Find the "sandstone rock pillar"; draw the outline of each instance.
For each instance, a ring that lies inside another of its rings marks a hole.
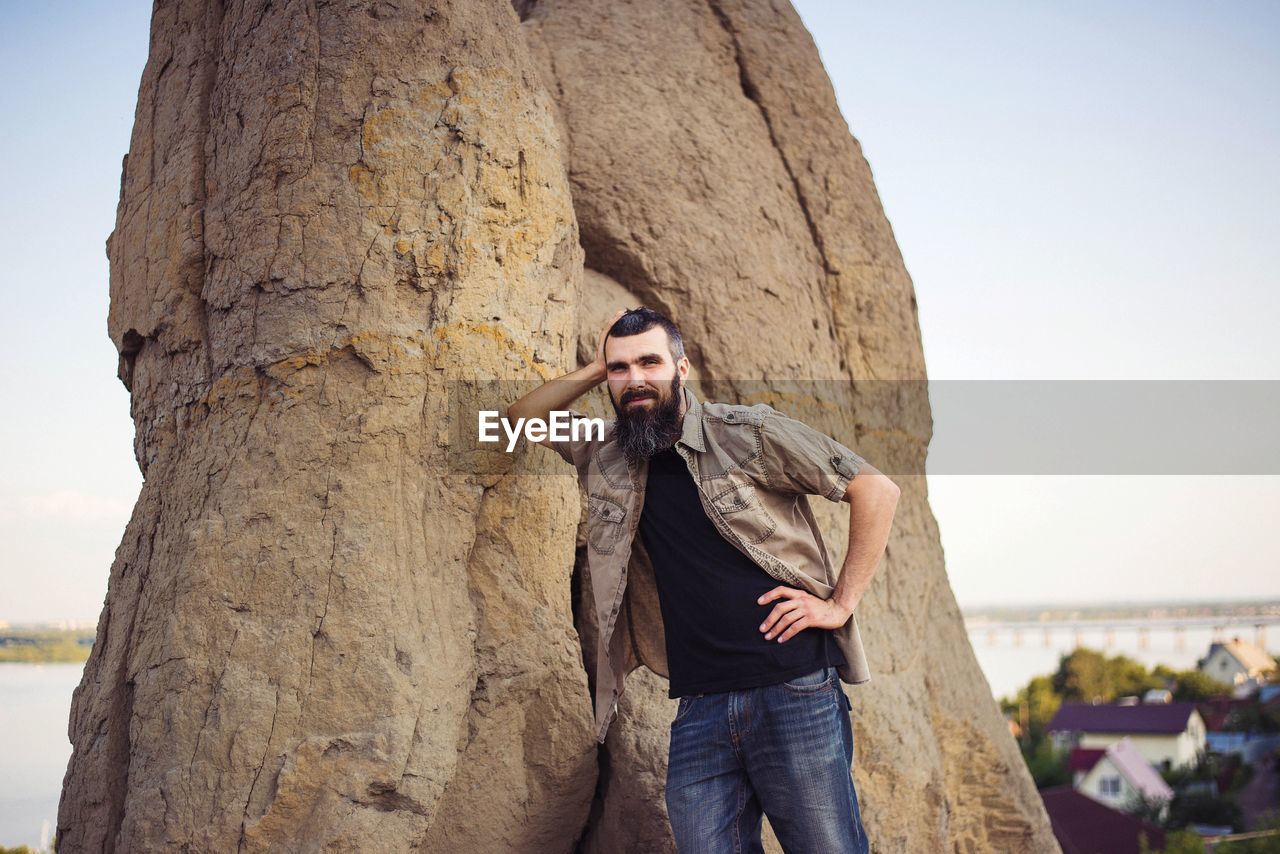
[[[120,377],[131,391],[143,488],[115,559],[93,653],[74,699],[69,731],[74,745],[57,822],[62,851],[406,850],[454,843],[452,850],[566,850],[587,814],[597,767],[590,703],[571,618],[567,577],[578,507],[571,480],[474,478],[450,470],[445,457],[449,384],[461,378],[544,374],[566,361],[581,273],[581,253],[550,102],[529,59],[515,13],[507,2],[355,3],[181,0],[157,3],[110,254],[110,334],[120,353]],[[467,840],[449,838],[482,808],[484,833]]]
[[[109,238],[112,337],[137,428],[135,453],[146,480],[114,561],[96,643],[74,698],[58,836],[61,850],[602,851],[673,851],[663,800],[668,727],[674,710],[664,681],[642,667],[632,673],[605,746],[596,747],[585,658],[595,655],[589,611],[575,624],[575,540],[581,505],[573,479],[462,471],[450,463],[451,397],[462,382],[556,377],[590,356],[597,327],[620,304],[662,307],[681,324],[705,399],[766,401],[831,433],[892,475],[904,490],[885,562],[858,615],[874,679],[852,688],[856,778],[874,851],[1058,850],[1039,799],[968,644],[920,472],[932,430],[914,291],[862,151],[841,115],[814,45],[791,6],[776,0],[515,0],[369,2],[165,0],[157,3],[114,233]],[[813,498],[830,546],[843,556],[847,510]]]

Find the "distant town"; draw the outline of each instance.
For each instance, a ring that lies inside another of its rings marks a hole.
[[[95,639],[97,625],[90,623],[78,623],[69,621],[41,624],[13,625],[0,620],[0,663],[73,663],[87,660]]]
[[[1210,642],[1193,669],[1176,670],[1161,664],[1149,669],[1132,658],[1079,646],[1060,658],[1056,672],[1035,677],[1014,696],[998,700],[1010,730],[1019,745],[1064,851],[1270,852],[1280,850],[1280,683],[1275,656],[1248,640],[1237,636]],[[1264,620],[1269,603],[1217,603],[1211,613],[1189,603],[1184,614],[1162,613],[1152,621],[1208,618],[1208,622],[1230,625]],[[1094,608],[1101,622],[1141,620],[1132,609]],[[1044,622],[1083,621],[1082,608],[1058,612]],[[1004,624],[1029,615],[1030,611],[1000,611]]]

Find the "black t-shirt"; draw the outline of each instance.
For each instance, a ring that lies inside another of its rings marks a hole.
[[[776,635],[767,641],[759,628],[778,601],[756,604],[759,597],[780,583],[721,535],[707,515],[686,462],[672,446],[650,458],[647,485],[639,531],[653,566],[664,624],[670,680],[669,698],[776,684],[827,666],[846,662],[827,629],[805,628],[781,644]]]

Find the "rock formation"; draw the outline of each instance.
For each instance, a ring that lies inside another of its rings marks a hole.
[[[633,673],[605,745],[595,745],[588,676],[594,628],[573,601],[590,582],[574,564],[580,500],[573,478],[460,471],[449,463],[450,395],[471,379],[546,379],[576,367],[600,322],[621,303],[660,306],[681,324],[705,397],[767,399],[793,378],[831,381],[835,397],[774,405],[820,424],[887,472],[920,471],[932,428],[923,399],[867,397],[857,382],[925,377],[913,291],[864,159],[842,118],[811,39],[788,4],[715,0],[350,3],[177,0],[157,3],[110,254],[110,333],[131,398],[143,488],[114,560],[96,642],[72,705],[72,747],[57,824],[60,850],[673,851],[662,796],[670,715],[664,680],[642,668]],[[922,476],[893,475],[904,490],[887,556],[859,613],[874,680],[852,689],[858,789],[874,850],[1057,850],[1041,805],[974,658],[948,582]],[[843,555],[841,508],[814,506]]]

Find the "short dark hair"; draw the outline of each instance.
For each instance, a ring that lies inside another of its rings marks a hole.
[[[629,310],[610,327],[605,339],[606,346],[609,337],[623,337],[641,334],[656,326],[663,328],[669,338],[669,349],[674,362],[685,356],[682,337],[678,327],[668,317],[657,311],[644,307]]]

